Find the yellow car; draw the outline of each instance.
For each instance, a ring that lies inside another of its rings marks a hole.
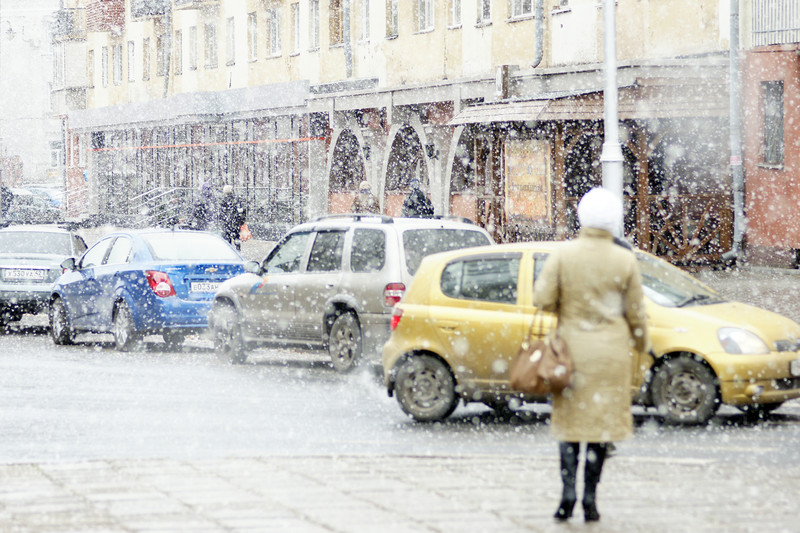
[[[518,402],[543,402],[547,398],[524,396],[510,389],[508,373],[511,362],[531,328],[536,309],[532,304],[533,284],[548,255],[559,242],[505,244],[431,255],[423,261],[402,301],[396,305],[391,324],[393,332],[383,351],[384,378],[390,396],[395,395],[403,411],[418,421],[436,421],[450,416],[459,401],[480,402],[502,410]],[[784,316],[746,304],[726,301],[692,276],[647,253],[636,251],[643,279],[653,352],[635,355],[631,394],[636,402],[656,408],[666,421],[697,424],[707,422],[723,403],[751,412],[769,412],[787,400],[800,397],[800,325]],[[554,325],[554,315],[544,314],[545,331]]]

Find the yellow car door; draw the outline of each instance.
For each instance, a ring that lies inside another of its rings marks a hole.
[[[524,264],[522,252],[496,252],[467,256],[450,262],[443,268],[438,297],[442,299],[440,305],[434,304],[431,309],[436,331],[447,351],[447,358],[460,383],[481,389],[492,388],[507,389],[509,367],[528,331],[531,321],[530,290],[520,293],[520,279],[531,278],[523,273],[529,270],[529,262]]]

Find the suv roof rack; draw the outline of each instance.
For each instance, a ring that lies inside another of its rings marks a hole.
[[[444,220],[449,220],[461,222],[470,224],[475,225],[475,223],[473,220],[466,217],[447,215],[435,215],[429,218]]]
[[[332,214],[319,216],[313,220],[314,222],[333,219],[351,219],[355,221],[359,221],[365,218],[379,218],[383,224],[393,223],[394,219],[390,216],[383,214],[359,213],[345,213],[343,214]]]

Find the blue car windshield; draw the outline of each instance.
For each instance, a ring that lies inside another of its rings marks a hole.
[[[67,256],[72,255],[71,242],[71,236],[67,233],[20,231],[13,232],[0,232],[0,253],[9,254],[51,254]]]
[[[176,232],[152,234],[142,236],[155,260],[164,261],[241,261],[241,257],[224,241],[220,238],[212,235],[202,233]]]

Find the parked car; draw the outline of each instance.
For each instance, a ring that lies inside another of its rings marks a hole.
[[[125,351],[135,348],[144,335],[159,333],[170,346],[180,346],[187,335],[204,332],[207,327],[206,317],[211,305],[214,292],[223,281],[243,272],[244,258],[219,236],[210,233],[181,230],[132,230],[112,233],[100,239],[78,259],[71,257],[62,263],[64,272],[56,281],[50,294],[50,322],[52,339],[59,345],[72,344],[77,333],[113,333],[116,349]]]
[[[342,215],[321,218],[295,227],[280,241],[261,264],[251,262],[246,265],[248,272],[224,283],[217,292],[209,323],[212,328],[218,354],[232,363],[245,362],[249,346],[260,343],[299,346],[329,350],[334,369],[346,372],[359,362],[363,354],[377,362],[383,344],[389,337],[389,324],[392,306],[401,298],[423,258],[431,253],[493,243],[486,230],[462,219],[411,219],[374,215]]]
[[[403,411],[418,421],[442,420],[452,413],[459,400],[483,402],[499,410],[519,402],[543,402],[547,398],[524,396],[510,389],[508,369],[531,328],[536,309],[532,304],[533,284],[547,257],[559,243],[523,243],[452,252],[426,257],[403,300],[395,306],[392,319],[392,334],[383,351],[385,382],[390,395],[395,395]],[[642,275],[653,353],[636,355],[630,394],[641,404],[655,407],[667,421],[678,423],[706,423],[723,403],[749,411],[771,411],[787,400],[800,397],[800,325],[783,316],[753,306],[726,301],[690,275],[649,254],[636,251]],[[556,325],[554,315],[544,314],[544,332]]]
[[[51,225],[13,225],[0,229],[0,311],[0,328],[4,327],[7,323],[20,320],[25,313],[38,313],[46,309],[53,283],[61,273],[61,262],[69,257],[81,254],[88,248],[83,239],[72,229]]]
[[[5,217],[6,221],[14,223],[53,223],[62,221],[63,215],[60,209],[51,205],[49,201],[28,190],[19,188],[12,188],[11,191],[13,195]]]

